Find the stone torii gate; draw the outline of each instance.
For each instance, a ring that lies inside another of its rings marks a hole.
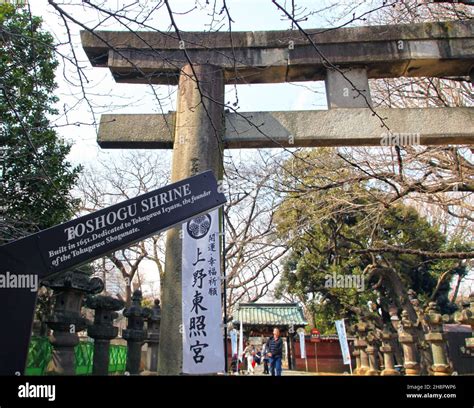
[[[474,142],[474,108],[392,109],[375,109],[379,117],[373,115],[368,78],[422,77],[474,76],[474,21],[315,30],[307,30],[311,41],[299,31],[227,32],[202,33],[192,32],[177,33],[89,31],[81,32],[82,45],[93,67],[109,67],[117,83],[167,84],[178,85],[177,112],[166,115],[102,115],[98,141],[103,148],[173,148],[172,181],[176,181],[210,168],[219,179],[223,173],[222,148],[294,147],[306,146],[380,146],[385,129],[381,127],[381,116],[391,132],[405,134],[419,133],[423,144],[462,144]],[[284,112],[224,113],[224,84],[267,83],[325,80],[329,110],[308,112]],[[167,232],[165,274],[163,283],[162,314],[159,357],[159,373],[172,375],[181,373],[182,345],[180,329],[182,308],[181,283],[181,244],[178,227]]]

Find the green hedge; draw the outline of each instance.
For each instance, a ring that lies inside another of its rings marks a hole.
[[[30,342],[27,362],[27,366],[25,372],[26,375],[47,375],[46,371],[52,357],[52,347],[47,338],[43,337],[32,337]],[[75,369],[76,375],[87,375],[92,373],[93,358],[94,346],[92,342],[85,341],[78,344],[75,348],[75,357],[76,365]],[[109,355],[109,374],[122,374],[125,372],[127,347],[122,345],[111,345]]]

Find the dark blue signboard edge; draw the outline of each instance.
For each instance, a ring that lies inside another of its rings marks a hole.
[[[225,196],[218,192],[216,179],[211,170],[168,185],[164,187],[86,215],[17,240],[0,246],[0,275],[10,269],[18,273],[35,273],[42,278],[74,268],[98,258],[108,253],[127,247],[148,237],[169,229],[197,216],[208,212],[222,205],[226,202]],[[111,245],[106,252],[101,251],[86,259],[81,258],[81,261],[76,264],[70,264],[65,268],[58,268],[53,271],[49,268],[39,245],[41,238],[57,231],[63,230],[78,223],[101,215],[132,202],[137,201],[162,191],[166,191],[189,182],[189,184],[200,179],[206,179],[215,190],[205,202],[207,207],[202,209],[202,203],[198,206],[200,210],[175,219],[172,223],[167,223],[162,227],[158,227],[153,231],[146,229],[151,233],[118,245]],[[20,375],[24,372],[37,293],[22,290],[18,291],[2,291],[0,298],[0,318],[5,329],[0,336],[0,375]],[[18,254],[16,262],[7,259],[8,255]],[[20,269],[10,266],[19,263],[24,266]],[[28,250],[33,253],[26,254],[23,249]]]

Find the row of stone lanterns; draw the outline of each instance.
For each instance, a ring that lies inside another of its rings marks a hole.
[[[118,336],[118,328],[114,326],[114,320],[119,316],[117,312],[124,308],[124,302],[109,296],[98,295],[104,288],[102,280],[79,270],[74,270],[51,278],[43,282],[45,286],[53,290],[54,308],[46,323],[53,332],[49,338],[52,348],[52,361],[49,367],[48,371],[55,374],[66,375],[75,375],[75,347],[79,342],[78,332],[86,330],[89,336],[94,339],[93,375],[108,375],[110,342]],[[123,314],[127,319],[127,328],[123,330],[123,337],[127,342],[127,354],[126,373],[133,375],[140,374],[141,349],[144,343],[148,342],[147,369],[156,372],[159,340],[159,331],[161,315],[160,302],[156,298],[153,309],[141,307],[142,297],[141,291],[137,290],[133,293],[131,306],[123,310]],[[94,310],[94,319],[92,323],[82,316],[81,309],[83,305],[88,308]],[[143,327],[147,321],[147,330]]]
[[[369,320],[368,316],[361,316],[361,320],[350,328],[356,335],[353,355],[357,364],[353,374],[360,375],[374,375],[393,376],[400,375],[399,371],[395,369],[394,356],[397,346],[401,347],[404,371],[406,376],[417,376],[422,372],[420,362],[420,351],[429,350],[432,361],[429,368],[429,374],[436,376],[446,376],[452,374],[452,369],[448,357],[446,340],[442,324],[455,321],[462,324],[467,324],[474,328],[474,293],[470,295],[469,302],[463,303],[463,309],[452,316],[441,314],[435,302],[430,302],[424,311],[419,305],[418,300],[411,300],[419,320],[415,323],[411,320],[407,311],[403,309],[400,320],[397,314],[393,309],[390,311],[392,327],[386,325],[382,330],[378,328]],[[474,356],[474,336],[466,339],[465,354]],[[421,345],[417,331],[420,323],[424,329]],[[382,362],[379,364],[379,352],[382,356]],[[383,367],[383,371],[378,369]]]
[[[474,357],[474,296],[474,292],[470,294],[468,302],[463,303],[463,309],[455,314],[455,321],[461,324],[471,325],[471,338],[466,338],[465,343],[466,344],[465,348],[460,348],[463,354]]]

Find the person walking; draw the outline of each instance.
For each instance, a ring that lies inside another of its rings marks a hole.
[[[263,374],[269,374],[269,360],[267,346],[268,339],[267,342],[264,343],[262,347],[262,354],[264,370],[263,369]]]
[[[255,350],[253,346],[248,342],[246,347],[244,351],[245,356],[247,360],[247,374],[254,374],[254,360]]]
[[[268,339],[267,346],[267,354],[270,360],[270,372],[272,376],[281,376],[282,366],[283,342],[281,338],[279,329],[275,327],[273,330],[273,336]]]

